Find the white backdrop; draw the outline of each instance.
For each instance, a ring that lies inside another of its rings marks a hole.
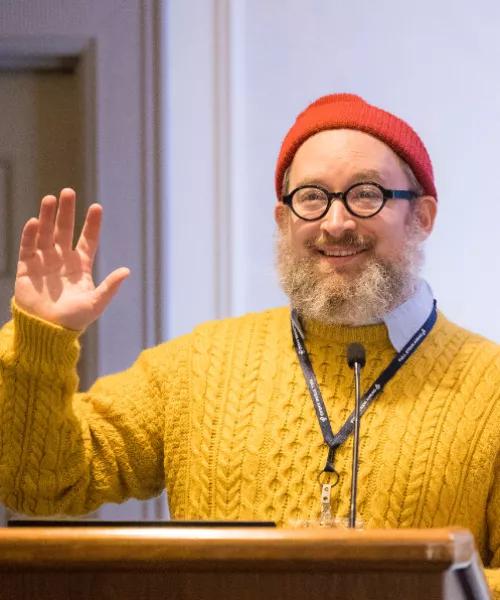
[[[499,160],[500,154],[500,100],[499,55],[500,4],[493,0],[471,4],[466,0],[424,1],[412,4],[393,0],[380,1],[300,0],[174,0],[168,4],[164,15],[168,43],[165,67],[166,107],[164,168],[166,173],[164,326],[165,338],[184,332],[203,319],[255,310],[286,302],[276,284],[273,265],[273,173],[280,142],[299,111],[321,94],[344,91],[354,93],[406,119],[421,135],[433,159],[439,196],[439,215],[436,230],[428,245],[425,271],[441,307],[451,319],[500,342],[497,297],[500,293],[500,259],[498,249],[500,202]]]

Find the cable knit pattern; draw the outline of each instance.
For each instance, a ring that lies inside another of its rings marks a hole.
[[[173,519],[271,519],[282,525],[301,519],[317,519],[320,507],[317,475],[324,465],[326,449],[292,344],[288,308],[200,325],[193,333],[144,352],[128,371],[99,379],[87,393],[77,393],[76,362],[79,354],[77,334],[34,318],[13,307],[13,320],[0,331],[0,499],[13,510],[36,515],[88,513],[103,503],[151,497],[167,486]],[[431,334],[365,413],[362,419],[358,503],[361,518],[367,528],[464,526],[473,532],[496,599],[500,598],[500,347],[448,322],[441,313]],[[346,345],[354,340],[365,344],[368,359],[362,377],[366,389],[395,354],[383,325],[354,328],[330,327],[307,321],[306,341],[334,430],[338,429],[352,410],[353,380],[345,358]],[[332,496],[332,512],[341,518],[348,515],[352,442],[352,437],[337,451],[336,467],[342,477]]]

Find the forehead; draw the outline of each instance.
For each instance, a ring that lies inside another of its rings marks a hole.
[[[366,133],[355,130],[343,129],[322,131],[308,138],[298,149],[291,164],[290,171],[290,180],[298,185],[304,181],[323,181],[327,183],[342,185],[348,182],[349,178],[355,177],[359,173],[371,173],[378,174],[381,183],[388,185],[407,185],[407,178],[401,160],[395,152],[382,141]]]

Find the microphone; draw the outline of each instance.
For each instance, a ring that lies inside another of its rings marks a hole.
[[[351,343],[347,348],[347,361],[350,368],[354,368],[357,362],[361,368],[365,366],[366,360],[366,355],[364,347],[358,343]]]
[[[355,387],[355,403],[354,426],[353,455],[352,465],[351,492],[349,526],[351,528],[355,528],[356,522],[357,480],[358,472],[359,443],[360,405],[360,373],[366,362],[366,355],[364,347],[358,343],[351,343],[347,348],[347,361],[350,368],[354,369]]]

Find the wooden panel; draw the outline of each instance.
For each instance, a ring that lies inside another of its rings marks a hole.
[[[8,275],[9,261],[9,244],[11,227],[9,221],[9,207],[11,203],[10,195],[11,191],[9,183],[10,179],[8,164],[4,162],[0,162],[0,277],[5,277]]]
[[[102,598],[108,600],[151,600],[156,599],[181,600],[264,600],[268,599],[291,600],[362,600],[366,598],[373,600],[386,600],[390,598],[403,598],[407,600],[437,600],[445,597],[442,573],[431,573],[420,576],[414,573],[399,573],[395,576],[387,573],[369,573],[360,577],[359,573],[332,574],[295,572],[291,573],[239,573],[222,571],[214,574],[186,572],[178,573],[168,572],[123,572],[117,578],[114,574],[99,572],[71,573],[39,572],[9,574],[8,578],[0,573],[0,584],[3,590],[0,594],[2,600],[84,600],[91,598]],[[461,600],[462,595],[454,595],[452,600]]]

